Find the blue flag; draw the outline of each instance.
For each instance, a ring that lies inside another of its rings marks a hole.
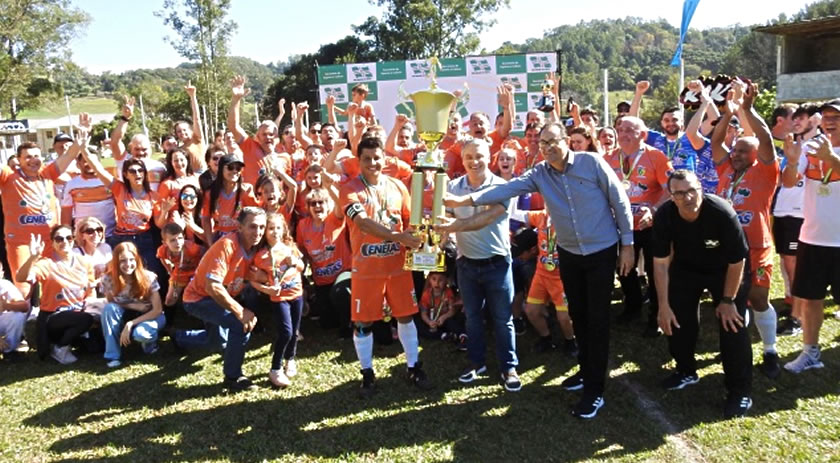
[[[680,62],[682,55],[682,48],[687,32],[691,20],[700,0],[684,0],[682,18],[680,32],[680,36],[675,53],[670,64],[672,66],[680,66]]]

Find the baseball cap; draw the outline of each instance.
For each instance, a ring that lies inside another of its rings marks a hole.
[[[834,99],[824,103],[820,106],[818,112],[822,112],[827,109],[832,109],[836,111],[840,112],[840,98],[836,99]]]
[[[72,142],[74,141],[72,137],[64,132],[60,132],[55,136],[54,140],[54,144],[56,143],[63,142]]]
[[[224,165],[238,163],[244,165],[244,161],[241,155],[237,153],[232,154],[227,154],[220,159],[220,165]]]

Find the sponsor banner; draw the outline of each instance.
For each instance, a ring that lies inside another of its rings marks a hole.
[[[445,58],[440,60],[441,67],[437,72],[438,77],[465,77],[467,74],[467,64],[465,58]]]
[[[542,92],[543,83],[544,83],[547,77],[547,73],[527,73],[527,92]],[[554,82],[555,87],[558,82]]]
[[[526,55],[498,55],[495,60],[496,65],[495,69],[497,74],[523,74],[527,72],[526,59]]]
[[[416,60],[410,60],[406,61],[406,73],[408,78],[427,78],[430,66],[428,60],[422,59]]]
[[[495,72],[495,64],[496,56],[475,56],[466,58],[467,74],[468,77],[473,76],[492,76]]]
[[[321,105],[321,122],[328,122],[328,116],[327,109],[326,105]],[[344,122],[348,121],[348,116],[340,114],[336,110],[336,121],[340,123],[340,122]],[[334,106],[344,111],[347,107],[347,103],[338,104],[338,103]]]
[[[376,80],[406,80],[406,61],[387,61],[385,62],[377,63],[376,70]]]
[[[512,123],[511,132],[517,132],[524,133],[526,123],[527,119],[527,112],[517,112],[514,116]]]
[[[366,82],[370,82],[376,80],[376,63],[354,63],[345,65],[347,69],[346,73],[347,79],[346,81],[351,83]]]
[[[511,75],[503,75],[499,76],[500,83],[510,85],[513,87],[514,93],[523,93],[527,91],[527,74],[513,74]]]
[[[325,66],[319,66],[318,71],[319,85],[346,83],[347,81],[347,70],[346,65],[329,65]]]
[[[376,81],[371,82],[366,82],[365,85],[368,85],[369,91],[365,101],[371,102],[378,101],[378,86]],[[348,95],[348,99],[352,100],[352,89],[356,84],[347,84],[346,90]]]
[[[348,89],[346,84],[339,84],[335,85],[320,85],[320,103],[325,104],[328,96],[334,96],[336,103],[348,103],[350,98]]]
[[[543,73],[555,71],[557,68],[556,53],[532,53],[527,55],[527,67],[526,72],[531,73]]]
[[[543,95],[542,92],[528,92],[527,95],[527,106],[528,110],[536,110],[539,105],[539,102]]]

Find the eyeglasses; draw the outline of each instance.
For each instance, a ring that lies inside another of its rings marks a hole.
[[[128,168],[126,172],[133,175],[140,175],[144,173],[145,173],[145,169],[139,168]]]
[[[218,154],[220,155],[214,155],[211,157],[211,161],[215,161],[218,162],[224,155],[222,154]]]
[[[243,170],[243,166],[239,164],[228,164],[225,168],[231,171],[241,172]]]
[[[698,194],[698,188],[692,188],[682,191],[672,191],[671,196],[675,199],[683,200],[689,197],[689,196],[694,197]]]
[[[104,233],[104,228],[100,227],[97,227],[93,228],[88,228],[83,231],[83,233],[89,235],[93,235],[96,233]]]
[[[541,148],[545,148],[558,145],[563,139],[564,138],[555,138],[557,139],[547,140],[541,140],[539,141],[539,145]]]
[[[182,194],[181,193],[180,198],[183,200],[193,200],[197,199],[197,195],[193,194],[186,193]]]
[[[73,239],[72,235],[57,235],[52,238],[53,242],[58,243],[66,242],[68,243],[72,243]]]

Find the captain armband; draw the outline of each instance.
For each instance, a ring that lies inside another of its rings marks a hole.
[[[366,217],[366,213],[364,208],[361,203],[356,202],[350,204],[346,207],[345,214],[350,220],[354,220],[358,216],[364,218]]]

